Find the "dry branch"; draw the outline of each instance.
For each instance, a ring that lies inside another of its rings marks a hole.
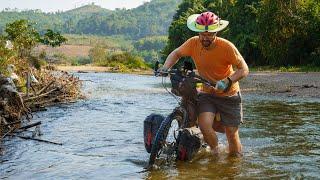
[[[36,141],[48,143],[58,145],[64,145],[61,143],[55,142],[41,139],[37,138],[30,137],[24,136],[13,134],[12,136],[18,137],[26,140],[35,140]]]

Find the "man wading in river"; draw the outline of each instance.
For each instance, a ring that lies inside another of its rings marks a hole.
[[[189,39],[183,44],[168,55],[164,65],[159,71],[166,71],[176,63],[181,57],[190,56],[193,60],[200,76],[212,82],[216,82],[216,86],[215,88],[203,86],[199,96],[198,113],[199,111],[198,123],[205,140],[210,147],[213,154],[216,155],[218,152],[218,141],[216,133],[213,128],[213,120],[215,117],[215,113],[220,112],[221,123],[225,131],[229,146],[229,154],[240,156],[242,152],[242,147],[239,136],[239,126],[242,121],[242,107],[240,89],[238,81],[248,75],[249,71],[246,63],[237,49],[232,43],[225,39],[216,36],[218,32],[226,28],[229,22],[224,20],[220,20],[218,16],[211,12],[203,12],[205,13],[191,15],[187,21],[187,25],[190,30],[197,32],[199,32],[199,36],[196,36]],[[234,71],[232,66],[235,66],[238,70]]]

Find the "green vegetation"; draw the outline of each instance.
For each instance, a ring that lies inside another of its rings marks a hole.
[[[186,20],[188,16],[194,13],[200,13],[207,10],[215,12],[223,19],[230,21],[229,28],[219,34],[219,35],[228,39],[236,45],[248,63],[255,66],[265,65],[289,68],[293,66],[301,66],[305,67],[320,66],[320,2],[316,0],[312,0],[296,1],[292,0],[288,1],[266,0],[243,0],[245,1],[235,0],[224,1],[218,0],[184,0],[180,5],[172,23],[169,29],[169,40],[163,52],[166,56],[173,50],[179,46],[187,39],[195,35],[197,35],[186,28]]]
[[[67,41],[68,40],[57,32],[53,32],[52,30],[48,29],[46,33],[44,35],[42,39],[40,39],[40,42],[46,45],[49,45],[53,47],[59,46],[63,43]]]
[[[16,10],[12,10],[8,9],[4,11],[0,12],[0,31],[4,28],[6,23],[21,19],[26,19],[37,24],[37,31],[42,33],[47,29],[51,29],[66,34],[91,34],[107,36],[122,35],[128,36],[132,39],[139,39],[147,36],[162,35],[167,35],[167,28],[170,24],[174,13],[178,5],[181,0],[154,0],[150,2],[146,2],[141,6],[134,9],[117,9],[113,11],[105,9],[93,4],[88,5],[68,11],[64,12],[48,13],[44,13],[39,10],[29,10],[20,12]]]
[[[67,61],[71,63],[70,65],[74,66],[85,65],[94,63],[91,61],[93,60],[88,57],[77,57],[73,58],[69,58],[71,59]]]
[[[125,51],[129,51],[133,50],[132,40],[131,40],[127,37],[119,35],[117,36],[106,36],[90,35],[86,35],[68,34],[64,34],[64,36],[68,39],[67,44],[76,45],[85,45],[95,47],[93,46],[98,46],[111,50],[115,51],[120,50]]]
[[[124,72],[135,69],[148,69],[149,67],[140,56],[134,55],[127,52],[113,52],[107,51],[103,48],[97,46],[93,48],[92,48],[89,53],[90,61],[94,64],[99,66],[103,66],[112,67],[117,71]]]
[[[95,48],[99,47],[104,49],[104,58],[82,57],[71,58],[62,56],[63,61],[76,65],[91,63],[99,64],[98,60],[102,60],[104,64],[113,65],[108,58],[116,54],[126,53],[134,57],[142,57],[146,63],[151,64],[160,57],[164,59],[171,51],[178,47],[189,38],[197,34],[187,29],[186,24],[187,16],[208,10],[216,13],[223,19],[228,20],[230,24],[226,30],[219,33],[219,36],[226,38],[235,44],[250,66],[266,66],[285,69],[297,69],[291,67],[309,67],[301,69],[317,69],[320,65],[320,2],[316,0],[307,0],[301,1],[291,0],[287,1],[267,0],[229,0],[225,1],[217,0],[153,0],[133,9],[118,9],[111,11],[92,4],[64,12],[50,13],[44,13],[38,10],[21,11],[13,10],[5,10],[0,13],[0,31],[9,32],[14,36],[15,29],[8,29],[7,23],[11,24],[15,20],[28,19],[28,25],[19,29],[33,27],[15,40],[17,50],[13,52],[19,55],[30,52],[26,45],[34,46],[33,42],[41,42],[54,46],[59,44],[55,40],[63,42],[55,32],[62,32],[68,40],[67,44],[78,45],[87,45]],[[18,28],[25,20],[22,20],[17,24],[12,25]],[[8,40],[9,36],[5,36],[2,41]],[[24,46],[23,51],[19,49],[19,45]],[[56,37],[49,40],[49,36]],[[96,53],[93,57],[99,57]],[[6,55],[0,57],[4,59]],[[51,33],[48,29],[52,29]]]
[[[9,49],[5,47],[6,43],[6,38],[2,35],[0,35],[0,73],[6,74],[5,73],[5,69],[7,66],[8,60],[15,55],[15,52],[14,51]]]
[[[0,73],[5,73],[4,69],[6,68],[8,63],[13,63],[8,61],[14,61],[18,59],[25,61],[22,63],[28,63],[39,69],[45,62],[41,59],[45,56],[44,53],[40,53],[39,57],[36,57],[31,54],[31,51],[36,45],[41,43],[52,46],[58,46],[62,43],[66,41],[66,39],[58,33],[48,29],[46,33],[42,37],[35,29],[27,20],[18,20],[11,23],[8,23],[5,28],[5,34],[0,34]],[[6,43],[12,43],[12,47],[6,47]]]
[[[18,56],[22,58],[22,57],[26,57],[30,56],[31,51],[36,45],[40,40],[40,36],[38,32],[33,28],[31,24],[27,23],[29,22],[25,20],[19,20],[11,23],[7,24],[5,31],[7,34],[6,38],[11,41],[13,42],[13,46],[16,51],[18,52]]]
[[[63,35],[68,39],[67,44],[74,45],[83,45],[95,47],[97,46],[101,48],[105,49],[111,52],[118,52],[122,51],[129,52],[137,56],[141,56],[145,62],[153,64],[161,56],[160,51],[164,48],[167,41],[167,36],[150,36],[136,40],[136,41],[128,39],[128,37],[120,36],[108,36],[86,35],[75,35],[67,34]]]
[[[166,43],[167,43],[167,36],[150,36],[143,38],[139,39],[133,43],[134,48],[135,50],[135,54],[142,56],[145,61],[151,63],[153,63],[158,60],[161,55],[160,53],[163,48],[164,48]]]

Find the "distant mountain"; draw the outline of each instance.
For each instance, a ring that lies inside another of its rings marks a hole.
[[[93,4],[87,5],[67,11],[63,12],[49,13],[45,13],[38,10],[31,10],[19,12],[17,11],[4,11],[0,12],[0,30],[4,29],[6,23],[12,22],[18,19],[27,19],[36,23],[35,27],[41,32],[44,32],[47,28],[64,33],[75,34],[113,35],[123,35],[128,36],[134,39],[152,35],[166,35],[173,16],[174,15],[179,4],[183,0],[152,0],[151,2],[147,2],[137,8],[131,9],[123,9],[109,10]]]
[[[70,10],[64,12],[63,14],[73,15],[82,14],[88,14],[101,13],[105,12],[106,13],[110,13],[113,11],[111,10],[106,9],[94,4],[93,2],[92,4],[90,4],[83,6]]]

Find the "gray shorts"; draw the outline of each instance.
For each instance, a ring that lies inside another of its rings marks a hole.
[[[198,97],[198,112],[199,114],[205,112],[210,112],[214,113],[219,112],[221,117],[221,121],[222,125],[227,126],[236,127],[240,125],[243,121],[242,103],[241,96],[240,92],[239,92],[233,96],[229,96],[223,97],[217,96],[210,94],[204,93],[200,93]]]

